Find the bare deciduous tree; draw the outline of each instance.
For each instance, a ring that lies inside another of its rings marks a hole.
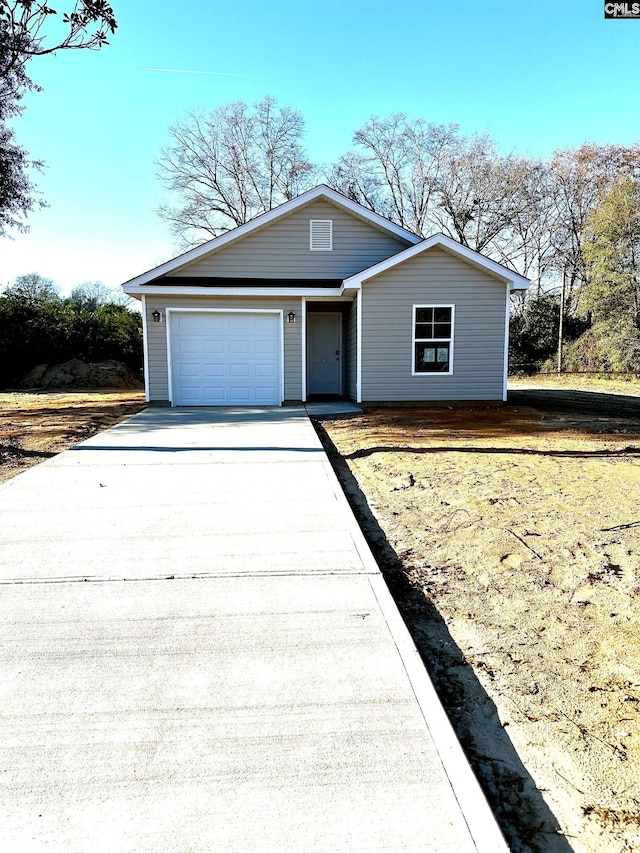
[[[193,245],[243,223],[295,196],[311,185],[313,168],[303,149],[304,120],[300,112],[287,106],[279,107],[273,97],[265,97],[251,108],[241,101],[218,107],[208,115],[193,111],[170,129],[172,144],[163,150],[158,162],[159,175],[165,186],[177,199],[177,204],[164,204],[159,211],[160,215],[169,222],[174,233],[187,245]]]
[[[455,149],[449,151],[442,165],[440,179],[438,183],[439,203],[435,217],[440,229],[464,245],[477,251],[491,253],[495,243],[508,231],[515,216],[526,203],[520,191],[522,176],[526,169],[524,161],[512,156],[503,157],[497,152],[495,142],[486,135],[458,139]]]
[[[42,300],[59,300],[60,287],[52,280],[47,278],[36,272],[32,272],[18,276],[11,285],[6,288],[3,295],[24,300],[28,302],[36,302]]]
[[[133,299],[124,293],[120,287],[110,288],[100,281],[87,281],[73,287],[68,301],[80,309],[92,313],[103,305],[114,304],[123,307],[127,307],[132,304]]]
[[[403,112],[383,118],[374,116],[354,134],[355,151],[347,153],[328,171],[327,180],[330,185],[347,196],[423,237],[440,230],[476,250],[487,252],[512,265],[512,252],[506,251],[509,229],[515,216],[522,212],[530,200],[522,191],[523,177],[529,173],[529,163],[523,158],[501,157],[489,136],[463,137],[457,125],[428,123],[423,119],[409,120]]]
[[[436,194],[441,177],[442,165],[448,153],[458,144],[458,126],[453,124],[445,125],[429,123],[423,119],[409,120],[404,113],[396,113],[384,118],[374,116],[353,135],[359,151],[346,153],[327,173],[328,184],[345,195],[417,234],[424,236],[434,231],[434,209],[437,204]]]
[[[512,206],[511,220],[506,230],[493,240],[491,249],[497,260],[515,269],[533,282],[532,296],[539,298],[548,285],[548,278],[555,265],[553,234],[558,214],[555,183],[552,179],[546,162],[521,157],[514,168],[516,184],[511,190],[518,199]]]

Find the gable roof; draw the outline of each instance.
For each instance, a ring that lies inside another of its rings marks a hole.
[[[146,284],[160,277],[176,271],[198,259],[267,226],[316,200],[325,200],[347,211],[374,226],[414,245],[420,242],[420,237],[351,200],[325,185],[321,184],[265,213],[258,216],[246,223],[230,230],[144,273],[125,282],[123,286],[135,287]]]
[[[507,284],[510,290],[527,290],[530,284],[529,280],[506,267],[459,243],[446,235],[439,233],[432,236],[344,280],[343,287],[359,289],[364,282],[432,248],[439,248],[486,272],[501,281]]]

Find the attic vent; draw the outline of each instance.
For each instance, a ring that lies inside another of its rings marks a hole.
[[[310,250],[314,251],[332,251],[332,220],[310,220]]]

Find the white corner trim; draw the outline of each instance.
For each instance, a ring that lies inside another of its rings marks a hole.
[[[473,250],[466,247],[444,234],[436,234],[415,245],[408,248],[344,280],[343,288],[355,287],[361,289],[362,283],[432,248],[439,247],[496,277],[513,289],[528,289],[530,281],[511,270]]]
[[[503,379],[503,402],[507,402],[508,365],[509,357],[509,337],[510,315],[510,296],[512,291],[508,287],[506,295],[505,331],[504,340],[504,356]]]
[[[240,226],[235,228],[192,249],[129,280],[122,285],[139,286],[180,268],[256,230],[264,227],[274,221],[319,198],[323,198],[339,206],[412,244],[419,242],[420,238],[414,234],[351,200],[325,185],[321,184]]]
[[[272,313],[279,313],[280,320],[279,324],[280,330],[280,406],[284,402],[285,396],[285,352],[284,329],[284,309],[280,309]],[[264,310],[253,313],[271,313]]]
[[[173,407],[172,368],[172,361],[171,340],[170,331],[171,319],[170,315],[172,310],[165,307],[166,344],[167,360],[167,371],[168,375],[167,379],[168,383],[168,393],[169,405]]]
[[[142,324],[143,330],[143,363],[145,394],[145,399],[147,403],[150,401],[149,368],[148,337],[146,303],[146,298],[143,294],[141,301]]]
[[[301,360],[302,366],[301,389],[301,397],[303,404],[307,399],[307,356],[306,352],[307,340],[307,312],[306,297],[301,297],[301,321],[302,325],[301,336]]]
[[[356,386],[356,402],[360,403],[362,400],[362,336],[363,332],[362,325],[362,310],[363,292],[361,289],[355,298],[356,302],[357,344]]]

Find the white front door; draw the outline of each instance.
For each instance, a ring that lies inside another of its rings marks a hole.
[[[307,318],[308,364],[308,394],[329,395],[342,395],[342,314],[338,312],[328,312],[326,313],[308,313]]]
[[[232,312],[216,311],[190,312],[172,311],[170,315],[170,349],[173,406],[252,405],[280,405],[282,401],[281,390],[281,316],[279,312]]]

